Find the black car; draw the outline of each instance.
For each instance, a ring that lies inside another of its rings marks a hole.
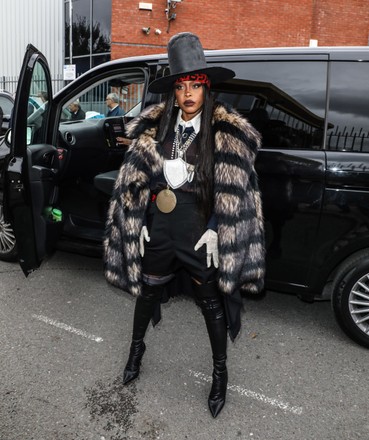
[[[236,71],[235,79],[212,87],[215,97],[232,105],[253,123],[263,136],[263,147],[258,156],[257,167],[262,193],[266,232],[267,260],[266,289],[292,293],[307,301],[331,298],[335,315],[342,329],[357,342],[369,348],[369,82],[369,48],[319,48],[221,50],[206,52],[208,63],[220,65]],[[147,85],[154,79],[168,73],[167,55],[155,55],[117,60],[98,66],[72,82],[27,118],[26,110],[29,97],[44,89],[52,97],[49,69],[45,57],[30,45],[24,60],[14,108],[15,126],[3,149],[10,152],[0,164],[3,176],[7,224],[3,221],[0,230],[0,245],[3,258],[13,257],[16,249],[3,246],[13,229],[17,240],[17,254],[25,275],[41,264],[42,259],[56,247],[81,252],[100,252],[108,203],[115,177],[129,143],[124,134],[124,125],[147,105],[159,102],[163,98],[147,92]],[[111,91],[118,92],[125,116],[116,118],[105,118],[105,94]],[[69,104],[78,99],[87,119],[71,121],[66,110]]]

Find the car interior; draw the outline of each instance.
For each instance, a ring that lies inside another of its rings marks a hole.
[[[140,112],[143,100],[145,73],[142,69],[127,69],[124,73],[92,84],[76,96],[68,96],[67,101],[63,103],[60,113],[55,147],[48,151],[39,146],[43,134],[44,120],[47,116],[47,103],[28,117],[27,125],[32,128],[32,139],[28,148],[33,168],[39,164],[58,171],[54,189],[43,195],[45,206],[49,205],[62,211],[62,225],[63,233],[58,247],[74,247],[77,252],[81,242],[86,248],[91,241],[91,253],[101,252],[97,244],[101,243],[104,231],[106,213],[115,178],[130,143],[124,136],[125,124]],[[114,92],[119,99],[119,103],[123,116],[106,117],[107,109],[106,96]],[[69,104],[77,101],[85,115],[84,119],[72,120]]]

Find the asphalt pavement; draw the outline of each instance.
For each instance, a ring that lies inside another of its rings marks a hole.
[[[103,276],[101,260],[59,252],[26,279],[17,264],[0,262],[0,364],[1,370],[0,393],[0,440],[133,440],[145,439],[198,440],[346,440],[369,439],[367,381],[369,352],[346,337],[335,323],[329,302],[304,303],[291,295],[269,292],[262,301],[245,300],[241,334],[234,343],[229,342],[228,358],[229,382],[226,406],[216,420],[212,418],[207,407],[207,399],[211,384],[211,352],[202,315],[193,302],[183,298],[172,300],[162,308],[163,320],[154,330],[151,326],[146,339],[147,348],[138,380],[126,387],[122,387],[121,376],[129,348],[134,305],[132,297],[108,285]]]

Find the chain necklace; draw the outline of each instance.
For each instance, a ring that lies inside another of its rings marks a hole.
[[[186,152],[194,140],[197,135],[198,134],[194,131],[193,131],[186,141],[182,144],[180,137],[179,129],[177,129],[171,152],[171,159],[181,158],[185,160],[186,162]]]

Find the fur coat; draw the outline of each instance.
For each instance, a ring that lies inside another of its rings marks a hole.
[[[218,224],[218,243],[219,255],[218,286],[221,292],[231,295],[235,290],[258,293],[263,289],[265,268],[264,234],[261,202],[254,165],[260,142],[260,135],[239,113],[223,104],[217,103],[214,108],[212,122],[215,137],[214,168],[214,211]],[[141,294],[142,285],[141,258],[139,252],[139,237],[150,196],[149,184],[151,177],[162,173],[164,159],[161,148],[155,140],[164,105],[158,104],[147,108],[136,118],[127,125],[127,137],[134,139],[127,152],[116,181],[108,212],[104,245],[105,276],[110,283],[136,296]]]

